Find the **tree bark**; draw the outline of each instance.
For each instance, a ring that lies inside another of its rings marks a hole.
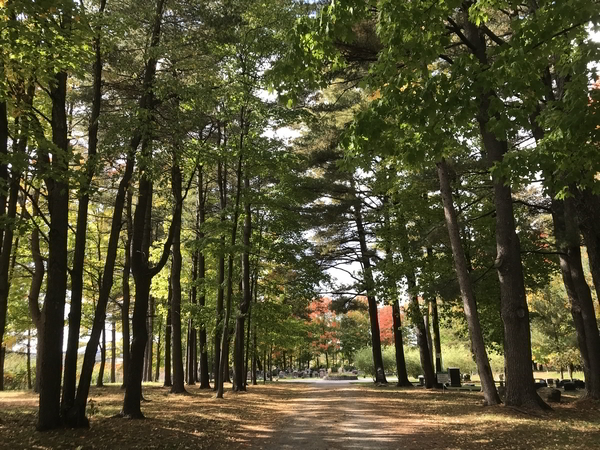
[[[11,256],[16,256],[16,251],[13,247],[14,230],[16,225],[17,209],[22,172],[19,168],[24,163],[18,159],[26,158],[26,152],[28,139],[29,125],[28,112],[15,119],[15,124],[19,134],[13,143],[13,158],[10,173],[10,178],[8,178],[8,170],[5,163],[0,169],[1,178],[0,183],[0,202],[2,202],[0,210],[0,218],[3,222],[0,233],[0,347],[4,347],[4,336],[7,317],[8,299],[11,283],[10,276]],[[32,82],[25,92],[21,92],[18,96],[18,106],[28,110],[33,102],[34,86]],[[9,135],[4,136],[5,131],[4,127],[9,125],[3,123],[6,119],[6,103],[0,103],[0,141],[4,141]],[[7,158],[7,142],[2,142],[0,146],[0,158]],[[0,391],[4,390],[4,365],[0,363]],[[8,206],[5,205],[6,199],[4,192],[5,187],[2,183],[8,183]],[[22,86],[22,91],[26,88]]]
[[[434,363],[434,355],[433,341],[431,331],[431,319],[430,321],[431,313],[431,300],[427,299],[425,302],[425,306],[424,325],[426,332],[427,343],[432,363],[432,368]]]
[[[162,320],[160,320],[157,329],[157,346],[156,365],[154,377],[154,381],[158,383],[160,375],[161,357],[161,336]]]
[[[595,399],[600,399],[600,339],[591,292],[586,280],[581,259],[579,227],[576,218],[575,200],[572,196],[563,201],[556,199],[552,191],[552,212],[556,241],[558,247],[560,267],[567,295],[571,303],[571,311],[573,318],[579,347],[584,367],[586,396]]]
[[[581,191],[576,189],[577,201],[577,210],[580,228],[583,235],[585,245],[587,250],[589,266],[595,288],[597,300],[600,306],[600,230],[597,229],[600,222],[600,197],[592,193],[587,189]]]
[[[103,382],[105,365],[106,359],[106,328],[104,327],[102,331],[102,343],[100,347],[101,357],[100,365],[96,383],[96,387],[102,387],[104,386]]]
[[[223,330],[223,315],[224,293],[225,271],[225,237],[223,234],[220,239],[220,251],[218,259],[217,299],[216,306],[216,322],[215,335],[214,358],[214,369],[215,379],[214,390],[217,391],[220,384],[221,374],[220,370],[221,348],[221,338]],[[219,189],[220,207],[220,219],[221,225],[224,225],[226,218],[227,194],[227,172],[223,162],[219,160],[218,167],[218,173],[217,180]],[[221,144],[221,133],[219,128],[218,146]]]
[[[435,357],[435,367],[436,373],[443,372],[442,360],[441,345],[438,310],[437,299],[431,302],[432,312],[432,318],[433,334]]]
[[[48,271],[48,285],[52,288],[47,290],[42,313],[43,327],[42,344],[44,349],[41,360],[40,396],[37,429],[41,431],[57,428],[61,423],[60,409],[64,313],[67,284],[69,180],[69,143],[66,111],[67,71],[56,73],[50,93],[52,104],[51,126],[52,130],[52,141],[55,146],[51,162],[47,152],[43,150],[39,156],[45,168],[44,179],[46,185],[50,216]],[[73,5],[68,2],[63,13],[63,30],[69,30]]]
[[[247,368],[245,364],[244,353],[244,344],[245,318],[248,313],[252,299],[251,295],[250,272],[250,242],[252,229],[251,222],[250,187],[250,183],[248,173],[246,173],[244,179],[244,222],[242,235],[243,251],[241,259],[242,275],[242,295],[236,320],[235,348],[234,359],[235,372],[234,391],[246,390]],[[242,109],[241,118],[242,116],[241,125],[242,131],[240,139],[240,149],[243,149],[244,127],[244,110]],[[241,169],[238,174],[238,178],[242,176]],[[240,182],[238,185],[241,188]]]
[[[371,265],[370,255],[366,240],[366,234],[363,222],[360,205],[360,200],[356,199],[353,209],[361,253],[361,261],[367,297],[370,323],[375,380],[376,383],[387,383],[383,361],[381,346],[380,330],[378,316],[377,302],[374,291],[375,287]]]
[[[229,324],[232,306],[233,288],[233,258],[237,235],[237,229],[239,214],[239,210],[241,194],[243,151],[240,149],[237,171],[237,184],[235,205],[233,215],[230,246],[228,254],[227,289],[226,300],[225,317],[221,342],[221,356],[219,368],[219,377],[216,398],[223,398],[223,387],[224,381],[229,375],[228,359],[229,351]],[[243,326],[242,328],[242,337],[243,335]]]
[[[524,281],[519,238],[516,232],[511,187],[509,181],[496,170],[492,174],[496,215],[496,233],[497,254],[495,264],[499,280],[500,288],[501,314],[504,326],[504,345],[506,368],[506,388],[505,403],[510,406],[526,406],[534,408],[546,408],[547,406],[538,395],[533,382],[532,359],[529,316]],[[496,94],[487,87],[476,92],[478,105],[477,121],[490,168],[502,162],[509,146],[504,136],[496,136],[489,128],[491,103]],[[467,20],[464,22],[465,33],[472,46],[472,53],[482,67],[488,67],[488,62],[485,33],[482,28]]]
[[[481,382],[485,400],[487,405],[500,404],[500,399],[495,384],[479,320],[475,295],[472,282],[470,278],[465,254],[460,237],[459,226],[453,200],[448,169],[446,161],[442,159],[437,165],[438,174],[446,224],[448,230],[456,272],[463,302],[463,307],[468,326],[471,343],[471,348],[474,354]]]
[[[172,387],[171,364],[171,332],[172,324],[171,307],[172,289],[171,280],[169,276],[168,285],[167,310],[167,314],[165,334],[165,368],[164,387]]]
[[[68,319],[69,325],[64,368],[62,402],[61,407],[63,415],[73,406],[76,394],[77,360],[77,354],[79,347],[80,329],[82,309],[83,283],[83,277],[87,231],[88,213],[91,183],[96,170],[97,161],[98,123],[101,109],[102,95],[102,56],[100,42],[100,30],[97,30],[93,45],[95,53],[95,57],[93,69],[93,91],[91,115],[88,130],[88,158],[86,164],[85,173],[79,191],[79,199],[73,262],[71,273],[71,290],[70,309]],[[103,15],[107,0],[101,0],[99,14]]]
[[[402,326],[400,313],[399,300],[397,300],[392,304],[393,312],[394,342],[395,348],[396,364],[398,380],[397,386],[402,387],[406,387],[413,386],[411,382],[409,381],[407,373],[405,358],[403,347]]]
[[[203,229],[205,222],[206,206],[206,189],[204,189],[203,174],[203,168],[201,167],[198,174],[198,189],[196,226],[198,239],[202,248],[196,249],[197,261],[197,281],[201,284],[201,288],[198,303],[201,308],[205,306],[206,299],[205,278],[205,266],[204,241],[205,235]],[[200,389],[210,389],[210,380],[208,362],[208,353],[206,329],[206,325],[201,322],[199,333],[200,361]],[[192,288],[196,293],[197,287],[195,282]]]
[[[145,381],[150,382],[152,381],[153,369],[153,359],[154,329],[155,301],[154,297],[150,295],[148,301],[149,299],[148,310],[148,337],[147,348],[148,354],[147,365],[147,372],[145,375]]]
[[[116,323],[113,317],[111,329],[111,366],[110,383],[116,383]]]
[[[184,375],[182,345],[181,306],[181,299],[182,295],[181,284],[181,273],[182,259],[180,242],[181,228],[181,214],[178,214],[173,220],[172,226],[174,229],[174,233],[172,249],[172,262],[171,273],[172,295],[171,308],[173,348],[172,347],[173,362],[173,384],[171,388],[171,393],[187,393],[184,384]],[[173,163],[171,180],[173,195],[179,205],[183,203],[182,192],[182,187],[181,172],[176,156]]]
[[[122,311],[121,322],[122,320],[123,358],[122,371],[123,375],[122,388],[126,387],[126,376],[128,372],[128,368],[130,356],[130,299],[131,301],[130,286],[131,254],[132,226],[132,190],[128,188],[126,203],[126,232],[125,253],[122,286],[123,294]]]

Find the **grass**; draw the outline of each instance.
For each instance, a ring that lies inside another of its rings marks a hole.
[[[0,392],[0,448],[18,449],[23,448],[53,449],[66,448],[90,449],[165,448],[233,449],[260,448],[362,448],[392,449],[401,448],[455,449],[600,449],[600,407],[596,402],[579,401],[580,390],[573,394],[563,394],[564,402],[555,406],[553,411],[539,415],[526,414],[507,407],[483,407],[481,393],[427,391],[423,389],[399,389],[392,386],[376,387],[372,384],[347,384],[332,388],[303,383],[270,383],[265,386],[249,386],[248,393],[236,393],[226,390],[224,401],[215,399],[213,391],[201,391],[195,387],[187,387],[191,395],[183,396],[169,394],[167,389],[155,383],[144,386],[144,396],[151,401],[141,404],[148,420],[140,421],[112,418],[120,409],[124,393],[118,385],[92,389],[90,396],[96,408],[89,430],[73,430],[65,429],[44,433],[34,431],[38,398],[30,392]]]

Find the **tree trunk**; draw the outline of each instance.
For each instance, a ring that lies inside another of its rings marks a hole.
[[[510,181],[498,171],[493,171],[492,176],[496,214],[496,233],[497,254],[495,264],[497,271],[500,287],[501,315],[504,327],[504,344],[506,380],[506,388],[505,403],[510,406],[526,406],[534,408],[543,408],[548,407],[537,394],[533,380],[529,314],[527,306],[519,239],[516,230]],[[504,136],[496,136],[489,128],[491,105],[495,93],[487,87],[476,92],[478,105],[477,121],[490,168],[502,162],[509,147]],[[488,67],[488,63],[485,33],[483,29],[467,19],[464,24],[465,35],[472,44],[472,51],[482,67]]]
[[[370,255],[366,240],[366,233],[363,223],[360,205],[360,200],[357,198],[354,206],[354,216],[360,245],[362,270],[367,294],[368,307],[370,323],[375,380],[376,383],[387,383],[383,361],[381,346],[379,322],[378,317],[377,301],[374,293],[375,287],[371,265]]]
[[[79,189],[79,198],[73,264],[71,272],[71,288],[68,335],[64,369],[62,400],[61,408],[64,416],[73,407],[76,394],[77,360],[79,345],[83,289],[83,275],[85,260],[85,251],[87,234],[88,208],[90,197],[90,189],[93,177],[96,172],[97,160],[96,162],[99,122],[102,98],[102,56],[100,42],[100,30],[98,30],[93,43],[95,54],[93,70],[93,92],[91,113],[88,129],[88,158],[82,183]],[[99,14],[103,15],[107,0],[101,0]]]
[[[148,341],[147,345],[148,351],[148,362],[146,378],[146,382],[151,382],[153,375],[153,358],[154,330],[155,298],[151,295],[149,296],[148,315]]]
[[[115,384],[116,380],[116,323],[114,317],[112,321],[111,338],[111,369],[110,382]]]
[[[106,328],[104,327],[102,331],[102,343],[100,348],[101,356],[99,371],[96,382],[96,387],[104,387],[103,381],[104,375],[104,371],[106,359]]]
[[[579,224],[587,251],[589,266],[595,288],[597,299],[600,306],[600,232],[597,224],[600,223],[600,197],[591,193],[588,189],[581,191],[576,191],[578,200],[577,209]]]
[[[421,365],[424,373],[426,389],[435,387],[437,383],[432,363],[431,355],[429,349],[425,327],[423,318],[418,301],[418,297],[414,292],[416,285],[416,277],[412,274],[407,274],[407,283],[410,294],[409,312],[411,320],[415,327],[415,332],[419,349]]]
[[[225,267],[225,237],[223,234],[220,239],[220,250],[218,261],[217,299],[216,306],[216,321],[214,351],[214,369],[215,379],[214,390],[217,391],[220,384],[221,374],[220,370],[221,348],[221,338],[223,327],[223,311],[224,295]],[[218,166],[218,175],[217,180],[219,189],[220,207],[220,219],[221,225],[224,225],[226,218],[227,192],[227,172],[223,162],[219,161]],[[217,146],[221,144],[221,133],[219,127],[219,134]]]
[[[248,313],[252,299],[250,279],[250,250],[251,226],[250,185],[248,174],[244,178],[244,221],[242,239],[244,248],[241,259],[242,273],[242,295],[236,320],[235,350],[234,359],[235,373],[234,390],[238,391],[242,390],[246,390],[247,367],[244,363],[244,344],[245,318]],[[242,134],[240,138],[240,148],[243,148],[243,138],[244,122],[242,121]],[[237,176],[242,177],[241,169]],[[244,112],[242,108],[242,119]]]
[[[397,386],[401,387],[404,386],[408,387],[413,385],[408,378],[404,353],[403,346],[402,328],[399,301],[398,299],[392,304],[393,312],[394,342],[395,346],[396,366],[398,379]]]
[[[125,171],[117,192],[111,225],[111,229],[99,297],[94,318],[91,336],[86,348],[75,404],[69,413],[69,421],[72,426],[87,426],[88,422],[85,416],[85,408],[90,387],[96,351],[106,316],[106,308],[112,287],[119,236],[122,224],[122,215],[128,186],[132,176],[136,152],[142,140],[142,152],[148,144],[148,138],[144,139],[144,126],[134,132],[130,143],[126,161]],[[143,93],[139,105],[141,110],[150,112],[153,104],[153,96],[152,89],[155,77],[157,60],[154,54],[147,61],[143,84]],[[124,377],[126,392],[126,398],[129,402],[127,411],[134,411],[129,416],[136,416],[134,394],[127,395],[131,373],[140,373],[140,379],[139,394],[141,398],[141,376],[145,339],[141,350],[142,361],[136,363],[135,371],[128,367]],[[164,0],[157,0],[156,12],[150,44],[151,49],[158,47]],[[140,256],[141,246],[138,246],[136,256]],[[126,317],[129,308],[124,306],[124,314]],[[145,322],[146,309],[140,321]],[[140,338],[135,346],[139,350]],[[130,356],[126,361],[132,365]],[[139,317],[138,324],[133,327],[139,329]],[[138,410],[140,398],[137,398]],[[132,242],[134,234],[132,225]],[[141,291],[142,295],[144,291],[143,285]],[[138,289],[136,289],[136,299],[138,294]],[[134,386],[133,391],[139,388]]]
[[[48,172],[44,173],[50,216],[48,271],[48,285],[52,288],[47,290],[42,313],[43,335],[37,339],[42,339],[44,349],[41,360],[41,372],[39,410],[37,427],[38,431],[50,430],[59,427],[61,423],[60,409],[64,315],[67,283],[69,192],[68,174],[69,170],[69,143],[66,112],[67,76],[66,71],[55,74],[55,82],[50,92],[52,103],[52,115],[51,119],[52,141],[56,148],[53,152],[51,161],[44,149],[39,156]],[[71,4],[67,2],[63,15],[63,29],[70,29]]]
[[[182,297],[181,282],[181,274],[182,260],[180,240],[181,234],[181,214],[173,218],[174,237],[173,237],[171,274],[172,294],[171,309],[172,329],[173,383],[171,389],[171,393],[186,393],[184,383],[185,379],[183,365],[182,340],[181,311],[181,301]],[[179,205],[183,202],[181,172],[178,162],[177,155],[175,155],[172,170],[172,176],[171,178],[173,195]]]
[[[123,354],[123,360],[122,369],[123,377],[122,388],[126,387],[126,376],[128,372],[128,368],[130,356],[130,319],[129,315],[130,311],[130,281],[131,259],[132,222],[132,190],[128,189],[127,193],[126,208],[126,229],[127,233],[125,247],[125,256],[123,273],[122,286],[123,293],[122,314]]]
[[[165,366],[164,387],[172,387],[171,366],[171,332],[172,324],[171,307],[172,289],[171,282],[169,276],[168,285],[167,310],[167,314],[165,334]]]
[[[248,311],[248,321],[246,325],[246,330],[245,353],[244,377],[244,386],[248,385],[247,384],[247,376],[249,367],[250,353],[250,345],[251,339],[250,332],[251,334],[252,316],[252,303],[250,303]],[[252,380],[252,375],[250,376],[251,380]]]
[[[476,301],[472,282],[470,278],[465,254],[460,237],[459,227],[453,200],[448,169],[446,161],[442,159],[437,166],[445,218],[451,245],[455,268],[463,301],[463,307],[469,330],[471,344],[480,377],[485,400],[488,405],[494,405],[500,403],[488,357],[479,320]]]
[[[0,171],[3,179],[0,183],[7,182],[8,186],[8,204],[5,211],[6,197],[3,193],[0,199],[2,203],[0,211],[0,219],[2,223],[0,229],[0,347],[4,347],[4,336],[6,324],[8,307],[8,299],[11,282],[10,277],[11,273],[11,256],[16,256],[16,248],[13,249],[14,230],[16,225],[17,209],[22,172],[19,168],[23,166],[22,158],[27,158],[26,154],[29,128],[28,114],[23,114],[22,116],[15,118],[15,124],[18,129],[18,135],[13,144],[13,152],[9,182],[7,169],[4,158]],[[23,106],[27,113],[33,101],[35,89],[33,83],[26,91],[18,94],[19,107]],[[8,124],[0,123],[0,158],[6,157],[7,147],[6,137],[4,127]],[[6,103],[0,103],[0,122],[6,121]],[[4,365],[0,363],[0,391],[4,389]],[[0,184],[0,191],[4,192],[5,185]]]
[[[32,388],[31,364],[31,330],[29,327],[28,331],[27,348],[27,385],[29,390],[33,389]]]
[[[203,168],[200,167],[198,175],[198,189],[196,227],[198,239],[203,249],[198,248],[196,251],[197,259],[197,280],[202,286],[198,300],[199,307],[204,307],[206,300],[206,291],[204,286],[206,269],[205,266],[204,243],[205,235],[203,229],[205,222],[205,218],[206,210],[205,206],[206,202],[206,193],[207,189],[204,188],[203,173]],[[208,362],[208,353],[206,327],[204,323],[202,323],[199,330],[200,364],[200,374],[199,378],[200,384],[200,389],[210,389],[210,380]],[[197,287],[194,282],[192,289],[196,292]]]
[[[160,320],[157,329],[157,346],[156,365],[154,379],[155,383],[159,381],[160,374],[161,358],[161,338],[162,320]]]
[[[237,229],[239,214],[241,194],[243,153],[240,147],[240,151],[237,169],[237,185],[235,205],[233,215],[230,246],[228,254],[227,289],[226,300],[225,317],[221,342],[221,357],[219,369],[219,376],[217,392],[216,398],[223,398],[223,385],[224,381],[229,375],[228,359],[229,353],[229,322],[231,314],[233,291],[233,259],[237,235]],[[242,324],[241,335],[239,338],[243,344],[243,321]],[[243,346],[242,349],[242,359],[239,364],[243,365]],[[239,330],[236,320],[236,331]]]
[[[38,227],[33,227],[30,241],[32,258],[34,265],[28,296],[28,308],[33,323],[36,328],[36,375],[34,388],[34,392],[39,393],[39,388],[41,376],[41,364],[42,346],[43,326],[42,315],[39,303],[39,297],[45,273],[45,268],[43,259],[40,251],[39,232]],[[39,190],[35,190],[33,196],[33,200],[36,205],[39,198]],[[37,216],[38,212],[34,207],[33,217]],[[24,206],[23,211],[27,211]]]
[[[433,335],[435,355],[435,365],[436,373],[443,372],[442,362],[441,345],[438,310],[437,299],[431,302],[432,310],[432,317]]]
[[[431,300],[425,300],[425,309],[424,324],[426,332],[427,343],[433,367],[434,361],[433,352],[434,354],[433,341],[431,331],[431,323],[430,319],[431,315]]]
[[[577,335],[577,339],[584,367],[586,395],[591,398],[600,400],[600,340],[591,291],[585,279],[581,258],[579,229],[576,218],[575,201],[571,196],[563,201],[556,199],[552,191],[552,213],[561,271],[567,295],[571,303],[571,310]]]

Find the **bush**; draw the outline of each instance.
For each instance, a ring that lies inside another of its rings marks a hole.
[[[405,360],[407,372],[408,377],[417,378],[418,376],[423,374],[423,372],[420,361],[420,356],[418,348],[413,347],[405,349]]]
[[[459,367],[462,373],[476,373],[477,369],[476,364],[471,354],[470,349],[463,346],[452,346],[442,348],[442,360],[444,368],[453,367]],[[424,373],[421,364],[419,350],[417,347],[405,347],[404,351],[407,375],[412,378],[416,378]],[[371,347],[364,347],[356,352],[355,357],[355,366],[367,376],[374,376],[374,371]],[[395,348],[392,346],[387,346],[382,349],[383,362],[386,373],[392,374],[396,374],[396,369]],[[494,373],[502,373],[504,363],[503,356],[496,353],[489,353],[490,364]]]
[[[354,359],[356,367],[366,375],[374,377],[374,370],[372,352],[372,347],[364,347],[357,351]],[[396,372],[395,347],[391,346],[382,347],[382,355],[385,372],[395,374]]]

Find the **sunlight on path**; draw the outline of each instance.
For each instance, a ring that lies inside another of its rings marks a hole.
[[[399,448],[422,448],[424,435],[437,431],[432,424],[421,423],[409,415],[404,419],[389,419],[383,407],[372,396],[367,396],[359,387],[346,382],[318,382],[308,386],[304,384],[287,403],[286,411],[282,412],[284,416],[274,434],[260,444],[259,448],[270,449],[392,449]]]

